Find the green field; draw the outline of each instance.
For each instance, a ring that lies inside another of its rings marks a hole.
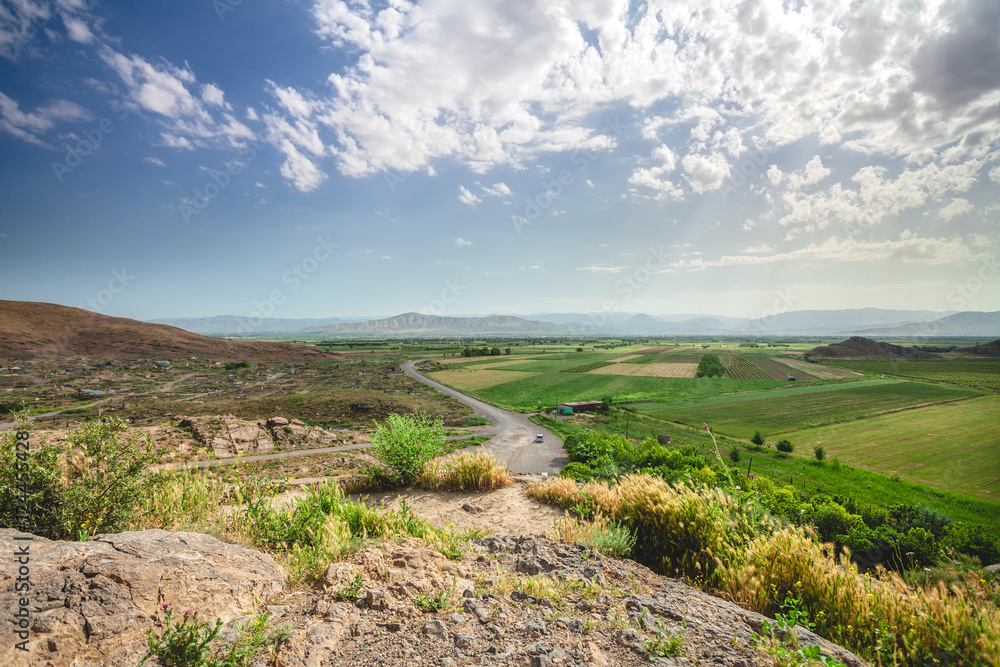
[[[800,431],[794,435],[793,441],[803,454],[811,453],[816,445],[822,445],[829,456],[837,456],[841,461],[890,475],[899,475],[908,479],[950,490],[966,492],[983,498],[1000,500],[1000,396],[984,396],[954,403],[929,407]]]
[[[865,372],[890,375],[1000,391],[1000,359],[990,360],[966,359],[952,359],[948,360],[913,360],[901,361],[879,360],[823,360],[830,365]]]
[[[813,386],[732,397],[720,396],[708,400],[665,403],[642,403],[631,406],[639,411],[663,419],[691,425],[709,424],[715,432],[746,438],[759,429],[765,436],[871,417],[888,412],[982,395],[981,391],[912,381],[888,380]]]

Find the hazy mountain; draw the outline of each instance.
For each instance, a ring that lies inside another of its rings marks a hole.
[[[259,318],[230,315],[223,315],[200,318],[174,318],[150,320],[150,322],[172,326],[192,332],[204,335],[259,334],[294,332],[307,328],[346,322],[352,320],[341,318],[303,318],[299,319]]]
[[[992,338],[1000,335],[1000,311],[995,312],[961,312],[936,320],[931,319],[923,322],[889,327],[879,327],[859,332],[867,335],[936,337],[945,336],[980,336]]]
[[[47,303],[0,301],[0,358],[13,359],[45,357],[84,356],[106,358],[171,360],[194,356],[208,360],[243,360],[252,361],[323,360],[340,357],[312,346],[272,342],[247,342],[205,337],[170,326],[108,316],[76,308]]]
[[[921,310],[889,310],[870,308],[859,309],[791,311],[755,319],[748,322],[742,333],[756,333],[763,335],[851,334],[865,332],[877,327],[881,328],[915,324],[932,320],[941,314],[933,311]]]
[[[335,324],[324,326],[311,327],[298,332],[325,335],[354,334],[374,334],[393,335],[397,334],[443,336],[500,335],[558,334],[566,332],[566,327],[550,323],[534,321],[512,316],[468,317],[444,317],[411,312],[389,318],[360,322]]]

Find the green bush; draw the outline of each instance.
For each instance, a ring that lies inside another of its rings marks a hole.
[[[819,461],[823,461],[825,457],[825,451],[822,445],[818,445],[814,447],[814,454],[815,458]]]
[[[123,419],[93,420],[71,431],[59,448],[43,440],[28,453],[27,515],[30,519],[29,531],[51,539],[84,539],[90,535],[123,531],[140,501],[151,487],[152,479],[143,479],[142,472],[153,461],[152,445],[148,437],[127,436],[128,427]],[[0,525],[18,528],[15,514],[21,493],[16,482],[17,468],[14,431],[4,435],[0,465]]]
[[[790,453],[794,451],[794,446],[787,438],[777,441],[776,447],[779,452],[786,453]]]
[[[586,464],[578,462],[570,462],[560,471],[560,476],[569,478],[582,483],[589,481],[594,478],[591,468]]]
[[[394,472],[399,484],[410,485],[423,473],[429,460],[440,454],[444,445],[445,432],[441,421],[419,414],[415,416],[391,414],[385,422],[376,424],[376,432],[373,438],[373,454]]]

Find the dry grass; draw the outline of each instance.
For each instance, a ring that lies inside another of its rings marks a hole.
[[[880,570],[874,578],[858,574],[846,553],[835,557],[832,545],[821,545],[799,528],[754,531],[742,507],[721,491],[670,486],[655,477],[629,476],[614,487],[595,481],[581,487],[567,477],[530,487],[532,497],[559,506],[600,512],[613,521],[625,521],[636,533],[635,558],[660,572],[685,575],[746,608],[770,615],[776,614],[788,595],[800,598],[820,634],[851,649],[878,664],[933,665],[942,664],[995,665],[1000,652],[1000,616],[985,582],[976,580],[950,587],[909,587],[898,575]],[[557,527],[565,539],[584,537],[592,529],[576,522]]]
[[[472,368],[466,369],[451,369],[434,373],[432,378],[437,381],[462,390],[474,390],[483,389],[537,375],[539,372],[498,370],[480,370]]]
[[[428,463],[423,474],[418,477],[417,482],[419,486],[432,491],[444,490],[449,491],[478,492],[490,491],[506,487],[512,483],[507,467],[500,463],[494,456],[481,448],[473,453],[465,453],[455,456],[437,458]]]

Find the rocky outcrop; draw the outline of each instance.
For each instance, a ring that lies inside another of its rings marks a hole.
[[[0,549],[6,556],[0,584],[4,602],[0,611],[0,664],[9,666],[136,665],[147,650],[146,629],[162,616],[164,603],[180,611],[191,610],[212,619],[221,618],[226,624],[246,615],[257,601],[266,602],[281,591],[285,574],[270,556],[202,534],[151,530],[100,536],[85,542],[58,542],[9,530],[0,530]],[[10,555],[27,545],[30,591],[16,592],[17,570],[6,565],[12,561]],[[17,628],[21,597],[26,604],[29,633],[26,653],[15,646],[23,640],[10,631]]]
[[[277,448],[283,450],[332,446],[338,444],[338,436],[321,428],[306,426],[302,420],[273,417],[263,422],[254,423],[228,414],[219,416],[178,417],[180,429],[187,430],[198,443],[211,450],[218,457],[261,454],[271,452]]]

